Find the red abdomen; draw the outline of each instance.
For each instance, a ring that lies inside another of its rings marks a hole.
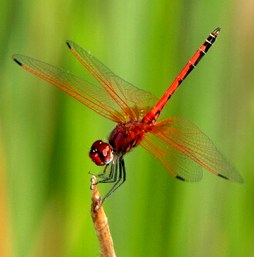
[[[121,155],[122,155],[130,151],[131,149],[139,144],[143,138],[145,134],[147,125],[138,121],[131,121],[127,123],[122,123],[118,124],[112,132],[109,138],[109,143],[112,147],[115,153]]]

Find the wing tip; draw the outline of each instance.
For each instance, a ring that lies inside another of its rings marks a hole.
[[[23,66],[23,65],[16,57],[16,55],[12,56],[12,58],[19,66]]]
[[[69,49],[72,49],[71,42],[72,41],[67,40],[66,43]]]
[[[226,180],[227,180],[239,183],[241,184],[244,183],[244,180],[240,175],[232,179],[223,175],[219,173],[218,173],[217,177],[218,176]]]
[[[178,175],[176,175],[175,178],[177,178],[177,179],[182,181],[186,181],[184,178]]]
[[[229,180],[229,178],[219,173],[218,172],[218,176],[224,179]]]

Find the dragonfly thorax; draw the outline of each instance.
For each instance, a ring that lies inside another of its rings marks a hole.
[[[104,142],[101,140],[96,140],[91,147],[89,154],[89,155],[93,162],[95,162],[96,165],[101,166],[108,164],[113,160],[113,150],[109,143]]]
[[[123,155],[128,152],[134,147],[138,145],[142,140],[144,136],[147,131],[147,125],[139,121],[132,121],[132,120],[126,123],[119,123],[112,132],[109,138],[109,143],[112,147],[114,152],[115,153],[119,156]]]

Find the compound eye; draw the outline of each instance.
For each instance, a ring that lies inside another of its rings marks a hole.
[[[94,142],[89,153],[89,155],[93,162],[95,162],[96,165],[101,166],[105,165],[109,163],[113,160],[113,152],[112,148],[109,144],[104,142],[100,140]]]

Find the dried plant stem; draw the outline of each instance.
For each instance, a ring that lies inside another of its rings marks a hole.
[[[91,210],[91,214],[94,226],[99,243],[100,247],[101,256],[104,257],[116,257],[116,256],[113,245],[113,241],[111,236],[107,217],[106,216],[103,206],[101,204],[101,196],[96,185],[96,178],[94,175],[91,180],[92,199]]]

